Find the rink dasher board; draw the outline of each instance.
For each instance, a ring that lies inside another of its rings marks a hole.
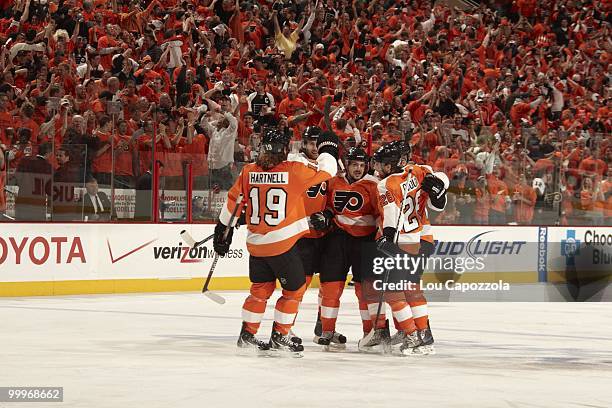
[[[195,239],[201,239],[214,233],[214,224],[98,224],[4,223],[0,235],[0,296],[41,296],[98,293],[164,292],[199,290],[213,260],[212,240],[199,249],[190,251],[180,237],[180,230],[187,229]],[[578,248],[580,254],[572,256],[581,273],[609,273],[612,266],[605,262],[597,264],[592,263],[594,249],[610,256],[610,246],[606,244],[600,247],[585,245],[593,236],[608,237],[612,232],[612,227],[533,227],[499,226],[433,226],[433,234],[439,240],[433,258],[440,257],[444,259],[485,255],[485,270],[467,271],[461,275],[462,282],[496,282],[500,280],[511,283],[564,282],[568,265],[568,251]],[[248,252],[246,248],[246,227],[235,230],[231,252],[219,260],[211,286],[213,290],[248,290]],[[453,278],[453,273],[429,270],[424,274],[424,282]],[[506,253],[492,253],[491,248],[506,248]]]

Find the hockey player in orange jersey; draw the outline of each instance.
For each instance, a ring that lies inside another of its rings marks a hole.
[[[320,313],[322,333],[315,335],[315,343],[337,349],[345,348],[346,337],[335,331],[341,296],[343,292],[348,272],[352,270],[355,292],[358,298],[364,333],[370,332],[371,323],[365,300],[361,296],[361,271],[369,263],[363,259],[374,246],[378,213],[377,194],[378,179],[367,174],[369,159],[365,151],[360,148],[352,147],[347,152],[344,159],[347,174],[338,175],[330,180],[328,186],[327,207],[324,211],[311,215],[311,223],[319,230],[331,229],[324,242],[321,255],[320,286]]]
[[[410,155],[409,146],[399,142],[393,142],[380,148],[375,157],[378,163],[378,171],[383,179],[378,185],[380,211],[382,219],[382,236],[377,240],[379,250],[386,255],[407,254],[421,258],[416,270],[391,270],[391,281],[409,280],[417,283],[423,271],[425,259],[433,252],[434,246],[430,223],[427,217],[427,208],[437,211],[442,211],[446,204],[446,190],[448,186],[448,180],[445,175],[433,172],[430,167],[413,164],[404,165]],[[384,319],[377,319],[380,323],[376,329],[378,335],[373,337],[377,343],[401,343],[400,350],[403,354],[433,354],[433,339],[429,325],[426,301],[421,290],[405,291],[402,296],[397,293],[390,293],[387,297],[398,331],[391,339]],[[371,347],[373,344],[359,344],[364,347]],[[395,230],[399,219],[399,231]]]
[[[309,287],[315,273],[319,273],[321,257],[320,255],[322,244],[326,231],[317,231],[311,225],[308,233],[301,238],[296,244],[302,260],[306,277],[306,287]],[[316,126],[309,126],[304,131],[302,135],[302,147],[300,153],[291,153],[287,156],[289,161],[297,161],[307,164],[316,164],[318,156],[317,142],[318,138],[322,131],[320,127]],[[327,195],[327,180],[310,187],[304,194],[304,203],[307,217],[326,208]],[[317,328],[315,328],[315,335],[320,326],[320,321],[317,317]],[[300,341],[298,336],[295,340]]]
[[[243,321],[238,343],[238,347],[288,352],[296,356],[302,356],[303,346],[294,341],[289,334],[301,299],[306,288],[304,269],[296,244],[299,239],[310,231],[304,204],[304,192],[310,187],[330,179],[337,172],[338,138],[333,132],[324,132],[319,136],[317,145],[319,154],[316,165],[287,161],[289,139],[275,130],[268,130],[264,135],[259,156],[256,163],[249,164],[244,167],[228,194],[228,199],[222,210],[215,230],[214,249],[220,256],[228,253],[231,242],[233,228],[224,241],[223,236],[239,197],[244,197],[240,205],[247,203],[246,218],[247,226],[247,247],[250,254],[249,262],[250,294],[244,302],[242,314]],[[274,321],[271,337],[268,344],[254,337],[259,328],[267,303],[275,288],[276,278],[281,282],[282,295],[276,303]]]

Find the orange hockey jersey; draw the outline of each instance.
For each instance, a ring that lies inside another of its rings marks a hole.
[[[304,194],[304,202],[306,214],[308,216],[324,210],[326,206],[327,199],[328,181],[324,181],[320,183],[309,187]],[[295,161],[300,162],[306,165],[313,164],[304,154],[301,153],[297,154],[288,154],[288,161]],[[325,235],[327,231],[318,231],[310,227],[310,231],[303,237],[308,238],[319,238]]]
[[[337,173],[337,161],[330,154],[324,153],[319,156],[316,164],[305,164],[298,162],[285,161],[266,172],[254,163],[245,166],[228,194],[228,199],[220,214],[220,221],[227,226],[239,195],[243,195],[241,205],[248,203],[246,212],[247,228],[247,247],[251,255],[259,257],[275,256],[286,252],[295,244],[297,240],[309,232],[308,218],[305,207],[305,191],[310,187],[328,180]]]
[[[433,172],[430,166],[409,164],[404,168],[402,172],[391,175],[378,183],[379,203],[379,210],[382,216],[382,223],[383,229],[387,227],[397,228],[402,200],[406,191],[408,195],[402,210],[402,216],[399,223],[399,234],[398,245],[419,243],[422,238],[433,243],[433,236],[431,230],[431,225],[427,216],[427,206],[440,212],[444,208],[437,208],[432,205],[426,192],[421,189],[421,184],[426,174]]]
[[[349,234],[356,237],[361,237],[369,235],[376,232],[377,224],[377,219],[379,215],[378,202],[378,192],[377,187],[379,179],[370,175],[366,175],[360,180],[350,184],[343,175],[332,178],[329,182],[327,207],[333,210],[334,216],[333,221],[340,228]]]

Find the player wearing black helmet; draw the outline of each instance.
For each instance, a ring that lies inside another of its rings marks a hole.
[[[424,261],[433,251],[433,237],[426,207],[436,211],[442,211],[446,203],[446,190],[448,186],[448,179],[444,174],[436,173],[428,166],[406,163],[410,158],[409,148],[403,142],[393,142],[381,147],[374,155],[374,165],[377,171],[384,178],[378,184],[379,201],[383,232],[377,241],[378,248],[385,254],[406,253],[420,257],[421,261],[416,269],[411,271],[392,271],[389,282],[402,281],[407,273],[418,278],[423,271]],[[377,329],[378,333],[372,339],[371,344],[360,344],[360,349],[365,349],[382,343],[393,344],[401,344],[400,349],[403,354],[433,354],[433,339],[429,325],[426,301],[421,290],[405,291],[401,297],[395,293],[385,298],[391,307],[398,333],[389,339],[388,329],[381,324]],[[368,297],[368,303],[378,300]],[[378,322],[386,321],[379,316]]]
[[[360,148],[352,147],[347,152],[344,158],[346,174],[338,175],[330,180],[329,184],[326,210],[311,215],[311,224],[318,230],[330,230],[325,240],[321,255],[320,285],[320,313],[322,329],[314,338],[315,343],[336,349],[345,347],[346,337],[335,331],[340,302],[340,298],[343,292],[348,272],[352,270],[355,292],[358,298],[364,334],[372,328],[366,301],[362,298],[361,277],[363,268],[370,264],[364,260],[369,250],[373,249],[378,215],[377,192],[378,179],[366,173],[370,157]]]
[[[301,256],[306,276],[306,285],[308,288],[314,275],[319,272],[321,247],[326,231],[318,231],[311,227],[310,231],[298,241],[296,245]],[[300,153],[290,153],[287,160],[301,162],[307,165],[316,165],[317,159],[319,154],[317,146],[319,137],[322,132],[321,128],[317,126],[309,126],[304,131],[302,135],[302,147]],[[304,194],[304,203],[307,216],[325,209],[326,202],[327,180],[310,187]],[[320,324],[318,324],[314,334],[320,334]],[[301,341],[296,335],[294,341]]]
[[[317,146],[317,142],[318,138],[322,131],[320,127],[316,126],[308,126],[304,131],[302,137],[302,147],[301,152],[310,160],[316,160],[318,156]]]
[[[318,139],[318,156],[316,165],[287,161],[289,139],[274,129],[264,132],[257,162],[245,165],[228,194],[228,199],[222,210],[217,224],[213,243],[215,251],[222,256],[228,253],[232,238],[232,228],[236,220],[231,216],[246,204],[247,245],[250,255],[249,262],[250,294],[245,301],[242,311],[242,328],[238,341],[238,347],[264,350],[284,351],[300,357],[304,348],[289,335],[301,299],[306,288],[303,263],[295,243],[309,231],[308,216],[305,211],[304,193],[309,187],[330,179],[337,172],[338,138],[333,132],[323,132]],[[275,290],[277,278],[280,282],[283,293],[276,303],[272,333],[269,343],[264,343],[255,337],[265,311],[267,301]]]

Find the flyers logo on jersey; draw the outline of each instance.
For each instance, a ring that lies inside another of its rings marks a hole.
[[[358,211],[363,206],[364,202],[364,198],[360,193],[353,191],[345,191],[339,190],[334,192],[334,209],[340,214],[345,208],[350,211]]]
[[[328,183],[324,182],[317,185],[310,187],[307,191],[307,196],[310,198],[316,198],[319,194],[323,196],[326,194],[327,188],[327,184]]]

